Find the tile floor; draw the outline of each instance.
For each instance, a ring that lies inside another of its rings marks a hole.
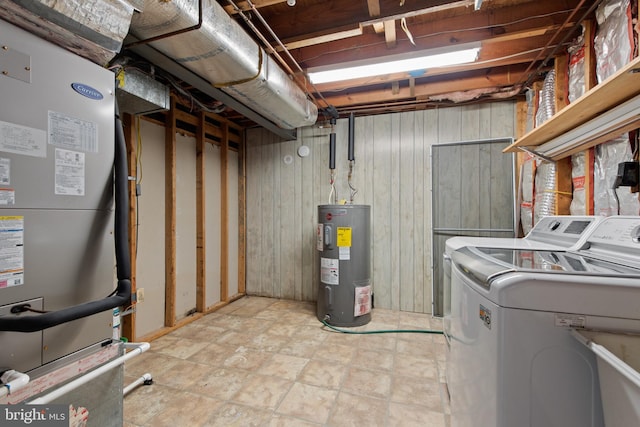
[[[150,350],[128,362],[125,367],[125,386],[148,371],[155,381],[149,386],[140,386],[127,395],[124,402],[124,426],[158,427],[163,426],[279,426],[359,426],[443,427],[449,424],[449,406],[444,380],[445,342],[442,335],[403,333],[352,335],[328,331],[315,317],[315,304],[257,297],[244,297],[215,312],[152,342]],[[374,309],[370,324],[349,330],[430,329],[441,330],[441,320],[429,315]]]

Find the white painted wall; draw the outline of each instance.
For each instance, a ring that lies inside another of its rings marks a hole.
[[[143,179],[141,183],[142,193],[138,198],[138,238],[136,284],[138,289],[143,288],[145,295],[145,301],[136,307],[136,336],[143,336],[164,327],[165,283],[165,240],[164,236],[165,224],[165,157],[164,128],[155,124],[140,120],[141,150],[139,154],[142,161],[142,167],[138,166],[138,176]]]

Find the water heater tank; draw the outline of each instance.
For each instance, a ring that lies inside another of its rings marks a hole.
[[[319,259],[320,282],[318,290],[317,309],[317,316],[320,321],[325,321],[331,325],[345,327],[360,326],[368,323],[371,319],[372,295],[370,253],[370,205],[320,205],[318,209],[318,222],[316,236]]]

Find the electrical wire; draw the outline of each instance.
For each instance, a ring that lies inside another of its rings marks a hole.
[[[352,182],[352,174],[355,163],[355,161],[353,160],[349,162],[348,185],[350,189],[350,202],[353,203],[356,193],[357,195],[358,190],[353,187]]]
[[[346,334],[362,334],[366,335],[371,334],[396,333],[422,333],[429,334],[444,335],[443,331],[433,330],[383,330],[361,331],[354,331],[342,329],[333,326],[328,324],[326,320],[322,320],[323,325],[334,331]]]
[[[336,175],[334,170],[331,170],[330,179],[331,190],[329,196],[328,204],[332,204],[332,196],[333,198],[333,204],[335,204],[337,199],[337,192],[334,184]]]

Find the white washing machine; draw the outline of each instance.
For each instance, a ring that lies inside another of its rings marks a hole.
[[[597,224],[581,249],[573,251],[464,247],[452,252],[452,294],[450,334],[451,341],[447,369],[447,379],[451,403],[451,427],[481,426],[584,427],[604,426],[598,380],[597,363],[593,354],[570,335],[570,328],[601,329],[611,331],[640,331],[640,217],[608,217]]]
[[[451,282],[451,252],[466,246],[523,249],[533,250],[538,249],[578,249],[583,245],[591,231],[605,217],[595,216],[549,216],[541,218],[538,222],[524,238],[506,238],[459,236],[453,237],[447,240],[443,257],[443,330],[448,343],[450,342]]]

